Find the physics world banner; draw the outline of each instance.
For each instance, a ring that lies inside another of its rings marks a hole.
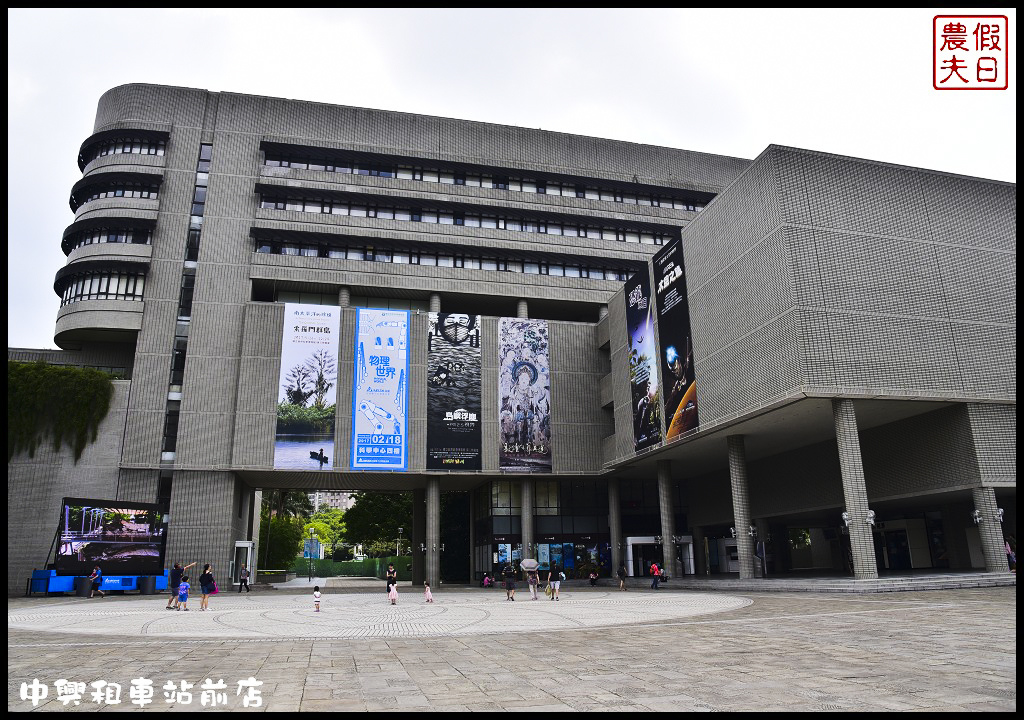
[[[501,444],[499,454],[499,465],[503,472],[551,472],[550,397],[550,379],[548,357],[548,326],[545,320],[511,318],[499,318],[499,428]]]
[[[660,346],[662,350],[661,365],[664,390],[664,396],[666,440],[670,440],[698,427],[697,405],[690,321],[684,264],[682,239],[678,237],[653,257],[653,265],[656,290]]]
[[[428,367],[427,408],[427,452],[426,469],[431,470],[481,470],[481,377],[480,316],[431,312],[429,319],[427,359]]]
[[[626,316],[629,339],[629,360],[635,452],[657,445],[661,440],[661,419],[658,377],[656,369],[656,352],[649,278],[645,269],[635,274],[625,286]]]
[[[353,383],[353,419],[351,468],[355,470],[407,470],[408,342],[409,311],[359,308],[355,338],[355,363]]]

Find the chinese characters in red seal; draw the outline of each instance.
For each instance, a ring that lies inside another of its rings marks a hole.
[[[938,15],[933,18],[933,87],[938,90],[1004,90],[1008,88],[1008,18],[1004,16],[960,15]]]

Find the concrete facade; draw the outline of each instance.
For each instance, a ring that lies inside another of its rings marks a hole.
[[[595,552],[611,563],[667,559],[673,572],[754,572],[759,560],[748,527],[769,547],[771,573],[822,567],[839,572],[897,569],[905,542],[914,567],[999,567],[999,536],[1015,534],[1015,185],[772,145],[755,161],[549,132],[392,112],[153,85],[125,85],[101,97],[93,135],[82,144],[83,179],[74,188],[74,221],[64,235],[69,257],[54,286],[59,295],[88,272],[143,272],[146,289],[139,300],[82,297],[62,305],[54,337],[65,353],[9,349],[9,359],[125,368],[123,398],[103,424],[103,441],[86,452],[106,481],[41,497],[25,489],[31,483],[64,487],[66,461],[17,458],[9,464],[9,505],[57,515],[60,494],[156,501],[169,486],[169,562],[185,559],[233,569],[235,542],[253,539],[260,489],[426,491],[425,544],[441,545],[440,493],[471,491],[473,512],[469,575],[478,578],[501,545],[553,542]],[[623,282],[586,271],[645,272],[660,243],[683,237],[700,419],[698,431],[634,455]],[[342,306],[333,469],[321,473],[272,469],[283,303],[294,296]],[[384,302],[410,307],[409,471],[405,473],[350,471],[351,399],[355,306]],[[481,313],[482,470],[468,474],[426,471],[426,310]],[[498,317],[547,318],[550,333],[552,475],[534,478],[499,472]],[[605,228],[586,237],[261,207],[261,199],[281,196],[520,218],[549,225]],[[325,249],[358,245],[532,263],[582,266],[581,277],[371,261],[331,256]],[[419,167],[424,175],[491,176],[563,188],[559,194],[326,170],[325,159],[367,167]],[[151,230],[150,244],[98,243],[72,247],[81,234],[102,226]],[[118,136],[166,143],[162,156],[127,151],[93,157],[96,145]],[[112,183],[159,187],[159,199],[116,197],[81,200]],[[414,559],[414,576],[439,582],[440,563],[432,552]],[[511,481],[514,512],[502,521],[489,498]],[[847,459],[860,459],[864,504],[853,505]],[[970,520],[974,509],[991,516],[1003,508],[1002,529]],[[9,593],[24,587],[21,566],[9,572]],[[305,169],[268,164],[275,157],[299,158]],[[808,532],[813,553],[791,539],[792,531]],[[168,453],[167,427],[173,413],[177,431]],[[55,527],[29,535],[35,548]],[[861,523],[848,533],[842,511]],[[543,480],[557,480],[552,501]]]

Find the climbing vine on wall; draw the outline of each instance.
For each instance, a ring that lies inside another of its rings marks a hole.
[[[108,413],[113,392],[113,386],[109,375],[95,369],[48,365],[42,362],[26,363],[8,361],[8,461],[24,450],[32,457],[41,442],[48,438],[52,440],[55,453],[65,444],[73,450],[75,463],[80,459],[85,447],[96,440],[99,424]]]

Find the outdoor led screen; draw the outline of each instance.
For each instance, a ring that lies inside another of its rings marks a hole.
[[[94,566],[99,565],[104,575],[162,575],[166,535],[166,527],[158,505],[94,499],[63,498],[58,536],[55,568],[58,575],[90,575]]]

